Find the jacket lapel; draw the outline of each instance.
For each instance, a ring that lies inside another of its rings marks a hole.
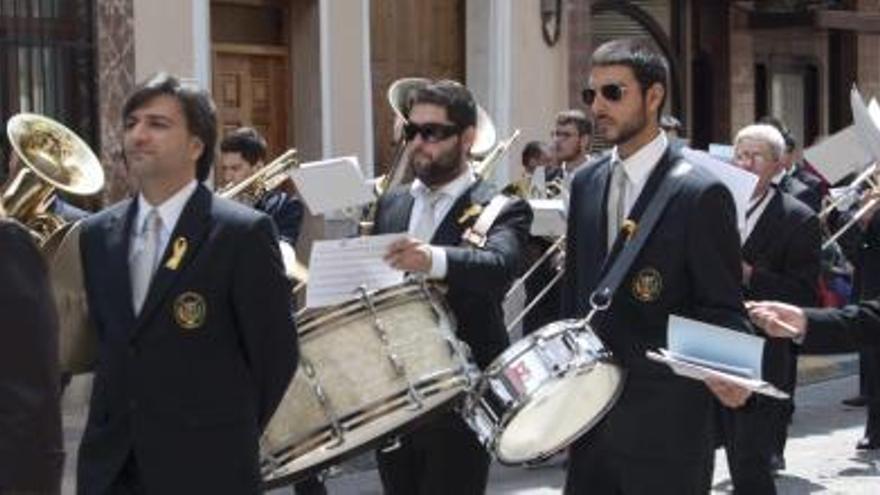
[[[430,244],[439,245],[458,245],[466,228],[474,224],[480,214],[473,215],[459,223],[468,209],[477,204],[483,206],[491,200],[493,195],[492,189],[479,179],[458,198],[435,231]]]
[[[627,217],[638,224],[645,210],[659,188],[664,179],[669,180],[676,180],[673,178],[667,178],[668,172],[678,157],[678,150],[674,148],[670,143],[660,160],[651,172],[640,194]],[[619,235],[606,259],[601,272],[604,275],[613,264],[616,258],[624,246],[623,237]],[[607,218],[602,224],[607,232]],[[603,245],[607,246],[607,242]]]
[[[121,205],[114,216],[110,220],[106,241],[107,271],[108,275],[107,279],[109,287],[108,295],[115,299],[109,306],[115,311],[120,311],[124,313],[124,320],[132,324],[135,318],[132,300],[130,269],[128,261],[131,241],[131,229],[138,209],[136,200],[129,199],[127,206]],[[130,324],[125,328],[131,328]]]
[[[776,192],[761,215],[753,230],[747,238],[742,251],[744,260],[753,263],[759,258],[759,253],[766,253],[768,244],[773,237],[779,236],[780,232],[777,228],[777,219],[781,216],[779,213],[782,208],[782,191],[776,191]]]
[[[203,241],[210,223],[210,214],[213,194],[200,183],[184,208],[174,230],[171,235],[158,267],[153,277],[142,311],[137,317],[132,335],[133,338],[153,316],[156,310],[161,306],[174,282],[195,256]],[[174,256],[178,258],[174,267],[169,261]]]

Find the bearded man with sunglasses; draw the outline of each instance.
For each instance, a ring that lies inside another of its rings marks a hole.
[[[509,343],[503,320],[502,300],[507,289],[522,268],[524,247],[533,216],[528,204],[520,199],[509,199],[485,235],[485,243],[479,248],[462,241],[464,233],[472,226],[495,194],[492,187],[475,176],[468,162],[468,153],[475,139],[476,104],[469,90],[460,84],[450,81],[431,82],[415,91],[409,106],[411,110],[403,129],[408,142],[409,164],[415,177],[412,184],[392,189],[380,199],[375,220],[375,233],[407,232],[409,237],[390,246],[385,259],[394,268],[442,282],[448,286],[447,301],[457,320],[456,336],[469,345],[478,367],[485,368]],[[401,438],[399,446],[378,451],[377,456],[382,483],[387,495],[482,494],[486,487],[490,458],[474,433],[457,413],[449,411],[436,416]]]
[[[663,57],[645,40],[625,39],[605,43],[594,52],[585,102],[590,109],[599,134],[616,147],[593,166],[581,169],[573,180],[568,220],[565,281],[563,288],[563,315],[581,318],[590,310],[590,296],[638,226],[648,204],[661,187],[673,190],[657,223],[625,274],[607,309],[592,319],[592,326],[628,373],[620,397],[605,418],[571,447],[565,490],[566,494],[706,494],[710,490],[714,457],[714,396],[732,408],[744,404],[749,391],[720,382],[703,383],[674,375],[667,367],[647,360],[645,350],[666,347],[667,320],[671,313],[743,331],[751,331],[745,316],[740,286],[741,275],[740,246],[734,202],[728,190],[709,172],[680,163],[680,149],[659,129],[659,117],[667,92],[668,66]]]

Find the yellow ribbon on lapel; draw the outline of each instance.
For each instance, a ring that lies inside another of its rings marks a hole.
[[[457,221],[459,225],[464,224],[470,218],[478,216],[483,210],[483,206],[479,204],[472,204],[464,211]]]
[[[188,248],[188,242],[185,237],[181,236],[176,238],[172,247],[172,252],[165,264],[166,269],[177,270]]]

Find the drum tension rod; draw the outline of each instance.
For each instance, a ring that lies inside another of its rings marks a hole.
[[[372,316],[372,327],[386,351],[388,359],[395,373],[405,381],[407,389],[407,394],[410,398],[411,410],[418,410],[424,408],[424,401],[422,396],[412,382],[408,374],[404,363],[392,348],[389,337],[384,325],[380,320],[372,299],[365,286],[361,285],[358,290],[364,303]]]
[[[344,432],[341,422],[333,409],[332,405],[319,380],[316,372],[310,361],[306,358],[302,356],[300,364],[311,386],[319,404],[327,420],[330,422],[332,431],[331,436],[335,442],[327,448],[335,448],[345,443]]]

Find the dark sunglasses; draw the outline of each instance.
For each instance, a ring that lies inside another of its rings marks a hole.
[[[622,98],[625,91],[626,87],[620,84],[611,83],[609,84],[603,85],[599,88],[599,92],[605,101],[614,102],[619,102]],[[595,101],[597,94],[596,88],[585,88],[582,93],[583,102],[588,106],[592,106]]]
[[[454,135],[458,134],[460,130],[458,126],[453,124],[433,123],[418,124],[407,121],[403,128],[404,137],[408,141],[412,141],[416,135],[420,135],[423,141],[433,143],[439,142],[445,140]]]

